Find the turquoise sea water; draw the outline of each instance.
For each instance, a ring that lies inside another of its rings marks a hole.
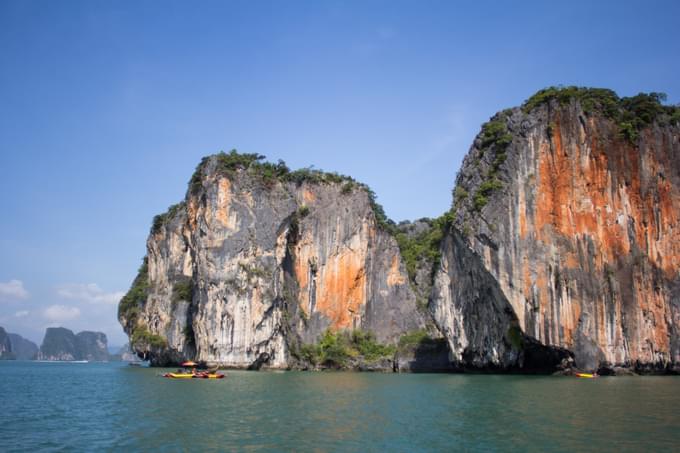
[[[623,377],[592,380],[558,377],[423,374],[402,374],[271,372],[231,371],[224,380],[171,380],[156,376],[163,370],[134,368],[118,364],[88,364],[0,362],[0,451],[391,451],[569,451],[678,451],[680,447],[680,377]]]

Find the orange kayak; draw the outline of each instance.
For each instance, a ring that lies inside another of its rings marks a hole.
[[[225,374],[215,373],[213,374],[200,374],[194,375],[194,378],[205,379],[221,379],[225,377]]]

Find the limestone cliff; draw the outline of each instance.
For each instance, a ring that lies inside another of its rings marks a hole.
[[[59,327],[57,328],[47,328],[40,349],[38,356],[38,360],[61,361],[69,361],[78,360],[76,345],[76,338],[71,330]]]
[[[381,227],[380,210],[377,217],[371,192],[350,178],[312,170],[290,171],[282,162],[277,165],[260,162],[260,156],[232,153],[207,157],[197,168],[184,201],[156,219],[147,243],[147,257],[131,290],[121,303],[119,316],[135,350],[155,363],[171,363],[188,357],[228,366],[244,367],[251,366],[287,367],[299,360],[301,346],[316,342],[325,329],[372,331],[380,342],[395,343],[403,333],[425,327],[423,316],[419,311],[395,239]]]
[[[121,302],[118,314],[135,352],[155,364],[174,363],[188,358],[235,367],[351,366],[362,369],[431,370],[471,369],[501,371],[544,372],[575,365],[587,370],[627,367],[643,372],[680,371],[680,124],[680,108],[663,105],[659,93],[621,98],[609,90],[568,87],[541,90],[521,107],[505,110],[483,125],[457,176],[452,209],[441,217],[396,225],[387,220],[369,188],[345,176],[306,169],[291,172],[282,161],[273,165],[252,154],[224,153],[203,159],[192,178],[184,201],[155,218],[147,243],[147,255],[128,293]],[[372,365],[357,359],[374,358]]]
[[[587,369],[629,367],[642,371],[677,370],[680,364],[680,133],[678,108],[663,106],[657,93],[621,99],[608,90],[570,88],[542,90],[522,107],[503,111],[485,125],[464,161],[456,182],[454,206],[452,212],[454,228],[443,242],[442,267],[437,271],[431,309],[448,339],[455,359],[502,365],[512,362],[513,350],[522,350],[516,329],[544,344],[572,350],[578,367]],[[512,347],[513,334],[518,347]]]
[[[108,349],[107,338],[105,334],[101,332],[83,331],[76,334],[76,347],[78,360],[99,361],[108,361],[109,356]]]

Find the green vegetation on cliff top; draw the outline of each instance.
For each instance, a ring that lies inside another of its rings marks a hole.
[[[284,161],[280,159],[277,163],[265,162],[266,156],[255,153],[240,153],[233,148],[229,153],[221,152],[213,156],[207,156],[202,159],[191,178],[189,184],[189,191],[194,192],[201,188],[204,169],[211,158],[215,158],[217,171],[229,177],[234,177],[238,171],[246,171],[251,177],[258,178],[265,187],[271,188],[278,182],[294,183],[300,185],[304,183],[315,184],[341,184],[341,195],[351,194],[355,189],[362,190],[368,195],[369,201],[379,227],[387,229],[394,225],[394,222],[387,217],[382,206],[378,203],[376,194],[368,185],[358,182],[352,177],[334,172],[328,172],[310,167],[291,171]],[[161,225],[175,213],[169,210],[158,222],[154,221],[154,225]]]
[[[479,137],[480,142],[478,159],[481,159],[488,152],[493,152],[493,160],[490,168],[488,168],[481,184],[473,196],[472,200],[474,211],[479,212],[488,202],[488,197],[495,191],[503,188],[503,184],[497,179],[497,174],[500,167],[506,160],[507,156],[506,152],[513,139],[512,135],[508,130],[506,122],[506,118],[510,113],[510,111],[504,111],[497,115],[491,120],[483,125]],[[465,198],[456,195],[467,194],[466,190],[458,191],[457,188],[454,192],[454,203]]]
[[[667,100],[666,94],[654,92],[648,93],[640,93],[631,97],[619,97],[614,91],[607,89],[570,86],[566,87],[550,87],[539,91],[531,97],[523,104],[522,109],[527,114],[542,104],[546,104],[553,100],[562,105],[566,105],[574,99],[578,101],[586,114],[591,114],[597,112],[617,123],[622,137],[634,144],[639,137],[639,132],[656,121],[660,124],[680,124],[680,106],[671,106],[662,104]]]
[[[559,86],[542,89],[526,100],[522,106],[522,111],[529,113],[540,106],[555,100],[559,105],[567,105],[573,100],[577,100],[587,115],[598,113],[618,124],[620,136],[632,144],[636,143],[642,130],[655,122],[662,124],[680,124],[680,106],[671,106],[662,104],[666,99],[665,93],[641,93],[635,96],[620,98],[614,91],[607,89],[570,86],[564,87]],[[497,114],[488,122],[483,124],[478,139],[479,154],[477,159],[481,160],[487,152],[494,152],[492,164],[482,178],[482,182],[472,197],[472,208],[478,213],[488,203],[489,197],[493,192],[503,188],[503,184],[497,177],[498,170],[507,158],[506,151],[513,138],[507,127],[507,118],[513,110],[506,110]],[[467,198],[467,192],[461,187],[457,193],[461,195],[455,197],[454,204]],[[547,129],[552,134],[552,123]]]
[[[237,171],[246,171],[250,176],[259,178],[265,186],[270,187],[277,182],[292,182],[298,184],[306,183],[319,184],[325,184],[349,182],[359,185],[353,178],[333,172],[327,172],[310,167],[292,171],[283,160],[273,163],[265,161],[266,156],[255,153],[241,153],[233,148],[229,153],[221,152],[213,156],[207,156],[203,158],[197,167],[189,183],[190,190],[198,190],[201,186],[204,167],[212,157],[216,160],[216,170],[221,173],[230,177],[235,176]]]
[[[480,148],[484,150],[494,146],[498,151],[503,152],[509,146],[512,141],[512,136],[508,131],[505,121],[499,118],[483,124],[480,136],[481,143]]]
[[[160,232],[163,226],[164,226],[179,212],[186,209],[186,203],[184,201],[170,206],[166,212],[155,216],[152,222],[151,233],[156,234]]]

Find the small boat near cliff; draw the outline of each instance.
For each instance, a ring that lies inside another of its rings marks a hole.
[[[585,373],[575,373],[575,376],[579,378],[597,378],[598,376],[597,374]]]
[[[164,373],[163,377],[175,379],[221,379],[225,377],[225,375],[220,373]]]
[[[178,369],[176,373],[167,373],[163,374],[163,377],[177,379],[221,379],[225,377],[225,375],[217,372],[217,368],[210,369],[202,371],[197,371],[198,363],[191,361],[187,361],[181,364],[182,367],[186,367],[191,369],[191,371],[184,369]]]

